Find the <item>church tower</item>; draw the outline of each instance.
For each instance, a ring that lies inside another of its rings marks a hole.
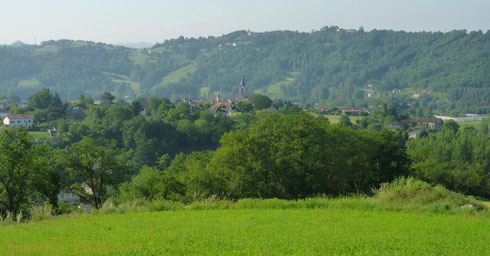
[[[239,87],[239,92],[238,97],[239,99],[243,99],[247,98],[245,96],[245,80],[243,76],[242,77]]]

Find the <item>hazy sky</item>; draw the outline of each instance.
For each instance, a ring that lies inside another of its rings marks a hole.
[[[236,30],[249,29],[253,31],[289,30],[308,31],[326,26],[337,25],[343,28],[358,28],[363,25],[365,30],[378,29],[387,29],[417,31],[442,31],[456,29],[479,30],[486,31],[490,29],[490,0],[357,0],[243,0],[239,1],[229,0],[108,0],[0,0],[0,44],[13,42],[19,40],[32,44],[35,37],[38,42],[51,39],[79,39],[112,43],[139,42],[143,41],[153,43],[180,36],[193,37],[225,34]]]

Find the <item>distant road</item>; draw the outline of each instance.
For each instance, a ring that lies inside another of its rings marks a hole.
[[[437,118],[444,120],[453,120],[457,122],[467,122],[476,121],[480,121],[484,119],[490,117],[487,115],[480,115],[476,114],[474,115],[468,115],[463,117],[459,117],[441,116],[434,116]]]

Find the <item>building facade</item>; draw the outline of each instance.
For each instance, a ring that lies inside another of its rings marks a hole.
[[[26,127],[27,127],[33,124],[33,122],[34,118],[32,114],[21,114],[19,115],[7,115],[3,120],[3,124],[11,126]]]

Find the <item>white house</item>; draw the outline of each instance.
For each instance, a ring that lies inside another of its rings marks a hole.
[[[15,126],[19,126],[26,127],[33,124],[33,120],[34,118],[32,114],[22,114],[18,115],[8,115],[3,119],[3,123],[6,125]]]
[[[80,197],[77,195],[73,193],[68,192],[65,192],[58,194],[57,199],[58,197],[58,201],[63,202],[76,202],[80,201]]]

